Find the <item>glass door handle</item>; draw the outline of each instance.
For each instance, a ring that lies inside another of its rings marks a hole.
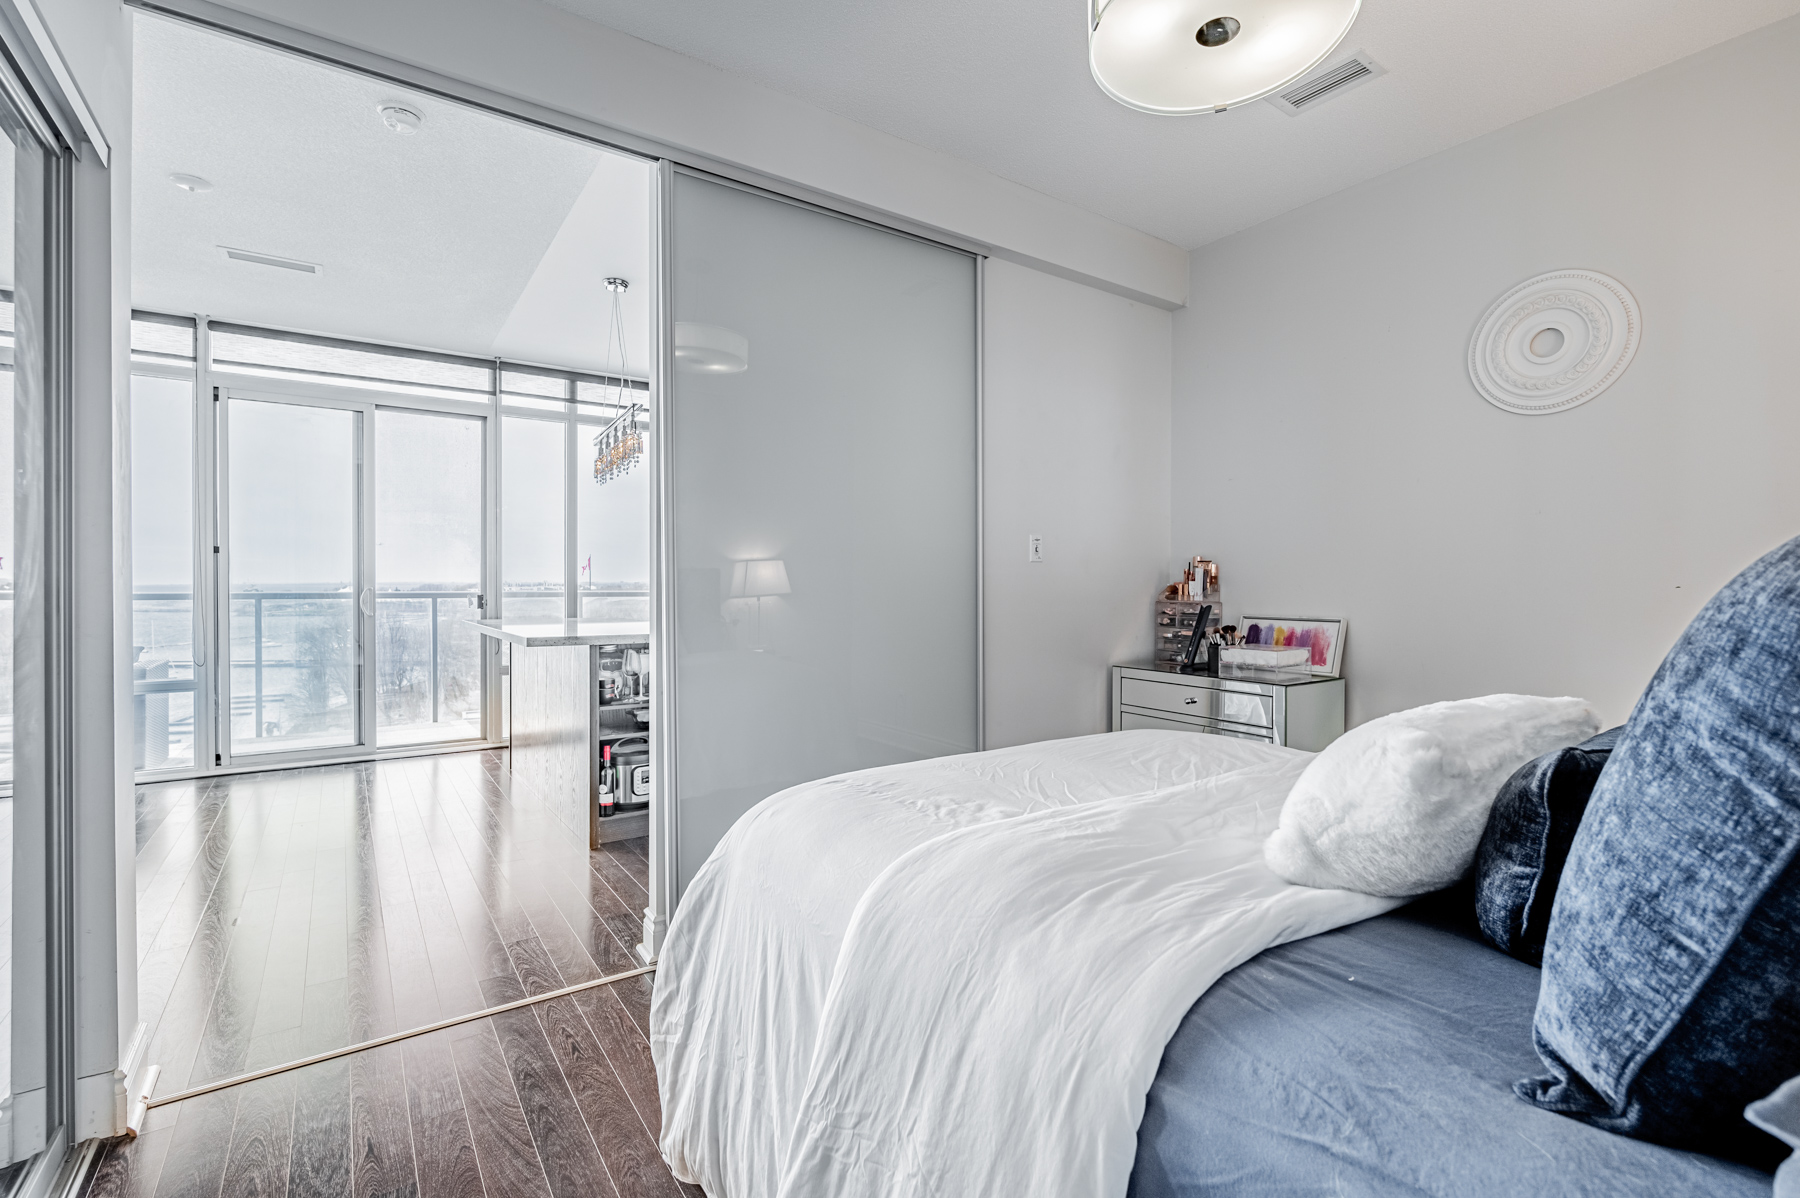
[[[374,603],[375,597],[373,588],[365,588],[360,595],[359,604],[364,615],[374,615]]]

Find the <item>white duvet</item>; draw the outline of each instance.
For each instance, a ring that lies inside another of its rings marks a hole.
[[[693,880],[678,909],[661,956],[652,1006],[652,1039],[663,1109],[662,1152],[679,1178],[700,1183],[713,1198],[968,1198],[975,1195],[1120,1197],[1125,1192],[1146,1097],[1166,1044],[1188,1008],[1221,975],[1265,948],[1380,914],[1400,901],[1285,884],[1264,865],[1261,848],[1310,753],[1186,732],[1132,731],[901,765],[830,778],[774,794],[740,819]]]

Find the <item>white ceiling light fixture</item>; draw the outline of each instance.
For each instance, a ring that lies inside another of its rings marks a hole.
[[[1090,0],[1090,66],[1096,82],[1111,97],[1130,108],[1163,116],[1221,112],[1265,97],[1317,67],[1340,45],[1357,16],[1361,0]]]
[[[213,189],[213,183],[206,179],[196,175],[184,173],[174,173],[169,176],[169,181],[178,188],[188,192],[197,193],[207,192]]]
[[[414,107],[396,104],[385,104],[378,107],[378,111],[385,126],[394,132],[403,135],[411,135],[419,131],[425,119],[423,114]]]

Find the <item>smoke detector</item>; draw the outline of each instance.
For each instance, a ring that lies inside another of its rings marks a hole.
[[[396,104],[379,105],[378,111],[385,126],[398,134],[409,135],[416,133],[421,127],[425,119],[422,113],[412,107]]]
[[[182,173],[174,173],[169,176],[169,181],[178,188],[193,193],[200,193],[212,190],[214,185],[208,180],[197,175]]]

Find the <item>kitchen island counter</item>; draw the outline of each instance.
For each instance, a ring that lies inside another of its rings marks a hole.
[[[647,622],[615,622],[565,619],[560,621],[525,621],[480,620],[472,622],[480,633],[511,644],[530,648],[603,645],[641,648],[649,645],[649,626]]]
[[[602,658],[617,659],[621,650],[646,650],[649,644],[648,623],[578,620],[536,621],[474,620],[478,632],[511,647],[507,678],[511,695],[509,759],[514,784],[531,787],[591,850],[608,841],[647,835],[649,820],[645,809],[601,818],[598,806],[602,768],[600,744],[617,742],[619,718],[636,728],[631,711],[645,707],[644,695],[603,703],[600,688]]]

